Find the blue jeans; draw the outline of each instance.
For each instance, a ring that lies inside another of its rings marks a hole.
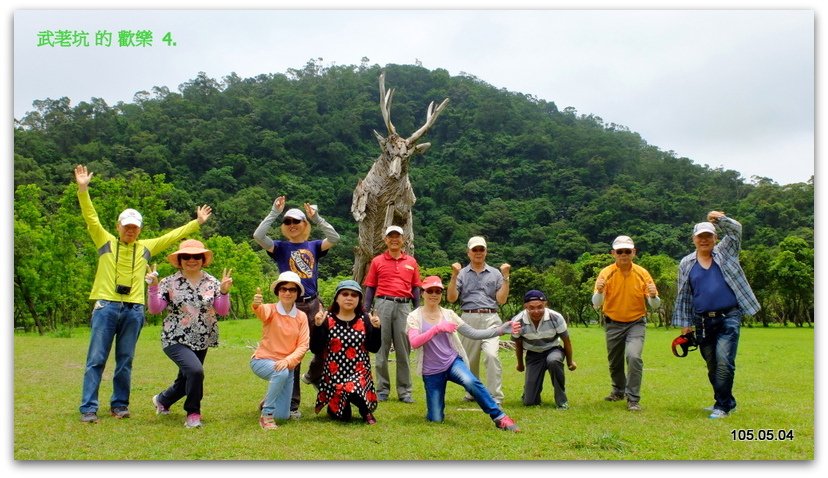
[[[81,413],[96,412],[99,407],[98,394],[104,368],[114,341],[115,345],[115,369],[113,377],[113,391],[110,401],[111,407],[127,407],[129,403],[132,365],[137,341],[144,323],[144,305],[140,304],[99,300],[95,304],[91,318],[91,334],[84,376],[81,403],[79,409]]]
[[[458,356],[447,370],[440,373],[423,376],[427,405],[427,420],[435,422],[442,422],[445,417],[445,395],[447,380],[461,385],[476,401],[483,411],[489,415],[493,420],[500,418],[506,414],[499,408],[486,388],[478,378],[473,375],[462,359]]]
[[[740,333],[741,317],[741,311],[736,307],[734,310],[722,317],[702,319],[698,316],[695,321],[696,331],[696,336],[701,354],[707,364],[709,380],[713,388],[715,402],[714,407],[725,412],[729,412],[736,407],[736,400],[732,393],[735,371],[735,361]]]
[[[276,419],[281,419],[285,420],[289,418],[291,397],[292,395],[294,370],[286,369],[279,371],[275,370],[275,361],[268,359],[260,359],[252,358],[250,364],[251,368],[254,373],[261,378],[269,382],[262,410],[262,415],[271,415]]]

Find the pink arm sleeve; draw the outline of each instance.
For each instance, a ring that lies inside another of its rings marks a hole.
[[[230,305],[230,299],[229,294],[223,294],[219,293],[213,303],[213,307],[216,312],[219,316],[225,316],[229,313]]]
[[[157,314],[161,312],[166,308],[168,304],[166,300],[160,294],[159,288],[156,284],[155,286],[149,286],[148,303],[148,309],[151,314]]]
[[[413,328],[408,328],[408,336],[410,344],[413,348],[418,348],[422,346],[431,339],[440,331],[437,325],[435,325],[426,332],[421,333],[417,330]]]

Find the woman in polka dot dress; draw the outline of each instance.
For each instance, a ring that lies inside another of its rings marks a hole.
[[[376,353],[381,346],[380,319],[375,315],[369,315],[363,311],[363,294],[358,282],[351,280],[344,280],[338,284],[333,301],[328,311],[321,311],[316,314],[310,342],[310,349],[315,354],[322,354],[324,363],[323,374],[319,387],[315,409],[317,414],[327,405],[327,414],[336,420],[349,421],[352,415],[351,404],[356,406],[365,423],[372,425],[377,422],[372,413],[377,409],[377,395],[373,384],[369,352]]]

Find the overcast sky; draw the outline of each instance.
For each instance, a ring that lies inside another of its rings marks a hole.
[[[356,65],[366,56],[371,64],[413,64],[418,61],[426,68],[473,75],[489,84],[555,102],[559,109],[572,106],[581,114],[592,114],[640,133],[646,142],[703,165],[737,170],[747,181],[753,176],[768,177],[781,184],[807,181],[814,172],[814,11],[807,10],[362,10],[200,11],[190,10],[94,11],[16,10],[14,16],[14,118],[21,118],[37,99],[69,97],[74,105],[98,96],[113,106],[119,101],[132,102],[136,92],[163,85],[174,91],[201,71],[218,80],[232,72],[244,78],[304,67],[309,59],[322,58],[323,64]],[[42,32],[59,30],[89,32],[90,47],[37,46]],[[117,47],[117,31],[149,30],[154,35],[152,47]],[[95,46],[95,31],[113,31],[113,46]],[[169,46],[161,39],[168,31],[176,46]]]

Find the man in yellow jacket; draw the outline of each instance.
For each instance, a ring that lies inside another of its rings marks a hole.
[[[142,215],[134,209],[126,209],[119,216],[116,225],[118,236],[114,236],[103,228],[91,200],[88,189],[93,175],[82,165],[77,165],[74,172],[78,190],[79,204],[91,238],[98,252],[98,264],[92,289],[89,298],[96,301],[91,318],[91,334],[84,375],[80,410],[82,422],[97,423],[98,397],[99,387],[106,362],[114,340],[115,344],[115,369],[113,377],[113,391],[110,402],[112,416],[119,418],[129,418],[129,400],[132,364],[137,340],[144,323],[145,275],[149,259],[197,230],[211,215],[211,208],[205,205],[197,208],[197,219],[154,239],[138,240],[143,223]]]

